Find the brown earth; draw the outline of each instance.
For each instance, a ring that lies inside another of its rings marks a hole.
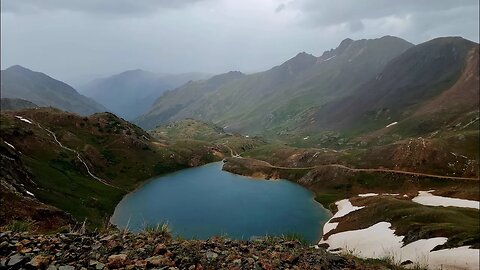
[[[419,190],[427,190],[434,189],[438,192],[445,192],[449,191],[449,196],[454,197],[468,199],[479,200],[480,196],[480,192],[478,188],[479,181],[474,179],[457,179],[454,177],[433,175],[431,176],[421,174],[383,169],[353,169],[342,165],[336,164],[323,165],[301,168],[293,168],[273,166],[266,162],[248,158],[227,158],[222,169],[233,173],[254,177],[259,176],[265,179],[275,179],[279,178],[286,179],[296,182],[308,188],[317,194],[333,194],[331,200],[324,201],[319,200],[327,206],[338,199],[348,198],[360,193],[376,192],[383,193],[398,193],[416,195]]]

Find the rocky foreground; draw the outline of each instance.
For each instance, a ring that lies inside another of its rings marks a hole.
[[[167,234],[159,232],[146,232],[138,234],[117,232],[105,234],[87,234],[69,233],[49,235],[31,235],[27,233],[14,233],[9,231],[0,233],[0,269],[57,269],[61,270],[78,269],[224,269],[380,269],[379,264],[367,264],[361,261],[329,253],[322,249],[317,249],[303,245],[299,241],[276,238],[270,238],[247,241],[232,240],[224,238],[214,238],[207,240],[188,240],[174,239]]]

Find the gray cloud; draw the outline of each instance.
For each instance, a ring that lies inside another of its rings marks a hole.
[[[282,4],[278,5],[276,9],[275,8],[275,12],[278,12],[276,13],[280,12],[286,8],[286,5],[284,3],[280,3]]]
[[[63,0],[4,0],[2,3],[2,11],[17,13],[29,13],[42,12],[56,10],[62,10],[89,13],[102,14],[126,14],[147,13],[154,12],[159,9],[183,8],[206,0],[139,0],[135,1],[129,0],[77,0],[79,1]]]
[[[358,21],[351,21],[347,24],[349,24],[349,28],[351,32],[358,32],[363,30],[364,29],[364,25],[361,20],[356,20]]]
[[[389,0],[345,0],[341,1],[321,0],[185,0],[19,0],[1,0],[1,69],[15,64],[19,64],[69,82],[79,82],[78,78],[88,79],[101,75],[107,75],[126,70],[140,68],[158,72],[177,73],[194,71],[218,73],[234,70],[249,72],[265,70],[303,51],[319,55],[325,50],[335,47],[345,38],[349,37],[353,39],[376,38],[386,35],[395,35],[414,43],[420,43],[439,36],[461,36],[478,42],[478,1],[414,0],[393,1]]]
[[[417,0],[407,0],[397,1],[375,0],[362,1],[354,0],[330,1],[306,0],[294,0],[288,3],[289,8],[300,10],[304,19],[313,25],[319,26],[332,25],[347,22],[358,21],[368,19],[375,19],[393,16],[403,16],[409,14],[421,14],[452,10],[460,7],[472,9],[478,11],[479,2],[475,0]]]

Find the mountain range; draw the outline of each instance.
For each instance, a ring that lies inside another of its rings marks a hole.
[[[35,104],[22,106],[49,106],[86,115],[101,111],[110,111],[133,121],[144,129],[149,130],[163,124],[189,118],[210,122],[222,127],[227,131],[253,135],[261,135],[300,146],[328,147],[335,146],[340,147],[345,143],[370,142],[382,135],[382,141],[389,142],[412,136],[428,136],[433,133],[446,132],[453,126],[463,126],[478,121],[478,44],[460,37],[441,37],[416,45],[391,35],[380,38],[359,40],[345,39],[336,48],[326,51],[318,57],[303,52],[281,64],[266,71],[247,75],[239,71],[232,71],[214,76],[198,73],[168,75],[139,70],[131,70],[106,78],[95,80],[81,88],[81,92],[104,104],[107,108],[84,96],[68,85],[43,74],[18,66],[14,66],[2,71],[2,98],[24,99]],[[21,103],[2,101],[2,105],[13,105]]]
[[[79,87],[79,91],[85,95],[94,99],[107,107],[112,112],[126,119],[130,120],[135,118],[146,112],[156,98],[162,95],[166,90],[176,88],[192,80],[207,79],[210,75],[202,73],[167,74],[155,73],[138,69],[127,71],[104,78],[97,79],[85,85]]]
[[[193,117],[219,124],[235,131],[259,133],[266,129],[271,130],[287,126],[305,111],[311,107],[320,106],[337,99],[347,96],[354,91],[356,87],[382,71],[387,63],[414,45],[399,38],[387,36],[378,39],[354,41],[350,39],[343,40],[337,48],[325,52],[319,57],[302,52],[280,65],[266,71],[245,76],[241,79],[229,80],[224,80],[222,85],[218,86],[214,89],[204,89],[204,82],[199,82],[179,88],[163,96],[157,100],[148,113],[138,119],[136,123],[145,128],[149,128],[166,121],[171,121],[189,117]],[[180,105],[186,104],[186,100],[181,97],[187,92],[199,92],[195,101],[180,109]],[[176,107],[178,111],[173,114],[166,107]]]
[[[405,119],[418,118],[421,114],[423,123],[432,121],[433,115],[448,110],[443,116],[444,120],[453,120],[452,117],[459,117],[471,111],[478,110],[478,89],[475,89],[475,83],[478,83],[478,44],[458,37],[434,39],[411,48],[401,55],[393,60],[378,74],[359,87],[349,96],[329,104],[322,108],[314,108],[315,112],[310,114],[317,122],[314,126],[323,129],[344,129],[369,130],[361,127],[371,124],[376,128],[380,128],[393,122]],[[453,103],[443,97],[448,92],[456,92],[461,91],[461,95],[457,95],[457,102]],[[443,123],[431,123],[429,128],[434,128]],[[306,127],[309,123],[302,122]],[[432,103],[437,103],[434,107]]]
[[[150,129],[157,125],[187,118],[194,118],[220,125],[231,131],[236,131],[247,134],[260,134],[308,146],[325,146],[325,136],[336,141],[357,137],[364,138],[369,134],[386,134],[403,137],[427,135],[432,132],[448,129],[449,125],[462,125],[478,120],[478,79],[478,44],[460,37],[446,37],[438,38],[416,45],[390,35],[377,39],[359,40],[344,39],[337,48],[324,52],[319,58],[303,52],[282,64],[264,72],[248,75],[232,72],[213,77],[209,80],[193,82],[166,93],[156,100],[148,112],[134,121],[143,128]]]
[[[73,88],[67,84],[40,72],[36,72],[18,65],[16,65],[1,71],[0,76],[1,80],[1,98],[21,99],[29,101],[41,107],[49,106],[84,115],[89,115],[96,112],[107,111],[105,107],[95,101],[80,94]]]

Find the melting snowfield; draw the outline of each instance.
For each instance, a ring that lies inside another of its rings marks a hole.
[[[439,196],[430,193],[434,191],[419,191],[419,195],[411,200],[415,202],[423,205],[434,206],[443,206],[447,207],[449,206],[462,207],[469,208],[480,209],[480,202],[478,201],[462,199]]]
[[[430,269],[480,269],[480,250],[471,248],[464,246],[451,249],[444,249],[436,251],[432,251],[436,246],[445,244],[448,239],[444,237],[438,237],[427,239],[421,239],[403,246],[403,240],[404,236],[399,236],[395,235],[395,231],[389,222],[380,222],[364,229],[341,232],[332,234],[326,240],[322,238],[319,244],[329,244],[329,250],[341,250],[337,252],[347,252],[359,257],[366,258],[376,258],[381,259],[388,258],[399,264],[408,260],[413,263],[405,266],[415,267],[414,266],[426,267]],[[338,211],[324,226],[324,235],[333,230],[338,226],[339,222],[331,222],[332,219],[344,216],[363,207],[353,206],[348,199],[337,201]],[[371,193],[360,197],[376,196]],[[443,199],[452,199],[454,198],[441,197]],[[469,204],[463,202],[464,206]],[[434,196],[427,192],[430,196]]]
[[[335,214],[324,226],[323,231],[324,236],[326,234],[337,227],[339,223],[337,222],[331,222],[333,219],[345,216],[351,212],[364,208],[362,207],[353,206],[349,200],[347,199],[343,199],[345,200],[338,201],[335,203],[337,206],[338,211]]]

